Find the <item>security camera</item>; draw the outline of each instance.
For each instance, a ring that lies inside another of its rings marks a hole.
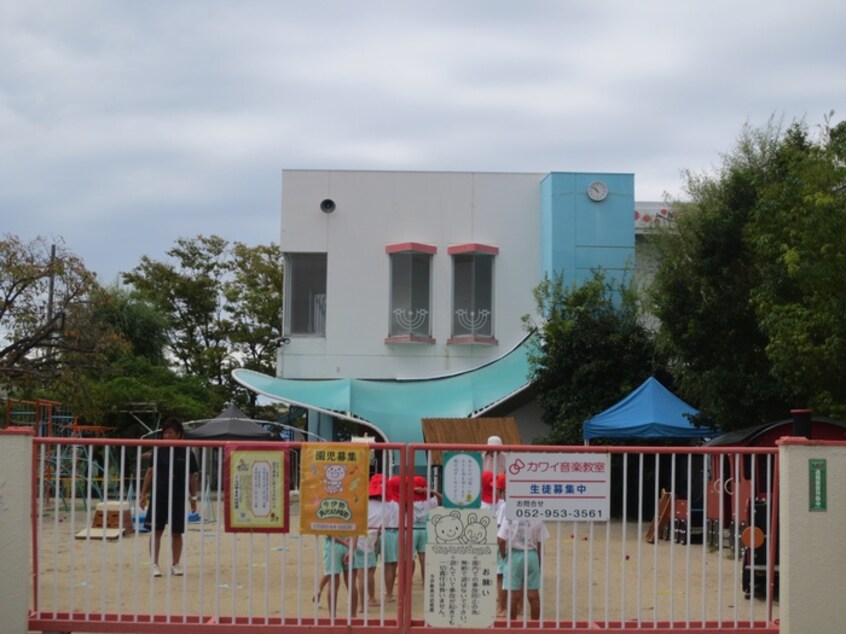
[[[334,200],[328,198],[321,201],[320,206],[321,211],[325,213],[331,213],[335,210],[336,206]]]
[[[279,339],[278,339],[276,343],[277,343],[277,347],[281,347],[283,345],[289,344],[291,340],[289,337],[283,337]]]

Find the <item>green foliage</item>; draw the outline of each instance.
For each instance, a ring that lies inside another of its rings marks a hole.
[[[561,277],[547,278],[534,289],[537,311],[543,320],[539,327],[539,344],[530,354],[531,372],[544,420],[552,429],[545,441],[557,444],[582,444],[582,423],[619,400],[645,380],[653,371],[653,347],[650,334],[640,322],[637,295],[632,285],[625,283],[613,287],[602,271],[595,271],[591,279],[578,286],[566,287]]]
[[[71,369],[76,370],[88,363],[98,363],[109,347],[115,343],[104,324],[98,322],[90,307],[99,301],[98,286],[94,275],[85,268],[84,263],[59,241],[52,244],[45,238],[39,237],[27,243],[12,235],[6,235],[0,242],[0,377],[14,393],[33,393]]]
[[[106,290],[106,299],[99,308],[102,319],[118,331],[131,347],[131,355],[144,358],[154,364],[163,365],[165,361],[164,353],[167,342],[167,318],[153,306],[134,296],[128,289],[115,286]]]
[[[795,124],[788,129],[761,184],[761,199],[747,231],[750,246],[763,277],[762,283],[751,293],[751,301],[767,341],[766,353],[772,365],[772,373],[786,385],[792,402],[838,418],[846,416],[846,386],[840,377],[846,368],[846,203],[846,172],[842,158],[842,139],[846,123],[832,129],[824,125],[819,139],[812,139],[805,125]]]
[[[271,373],[275,359],[276,343],[281,335],[282,268],[280,250],[274,245],[251,248],[239,243],[231,245],[217,236],[180,239],[168,254],[177,264],[158,262],[146,258],[124,278],[130,288],[102,288],[80,260],[59,243],[54,251],[43,237],[26,244],[13,235],[0,241],[0,369],[5,390],[14,398],[47,398],[61,402],[86,422],[115,427],[132,435],[138,420],[127,412],[140,404],[153,414],[150,425],[162,416],[175,415],[188,420],[213,417],[227,401],[238,402],[251,415],[256,415],[255,396],[233,386],[231,369],[242,366]]]
[[[824,125],[819,139],[812,139],[804,123],[794,123],[786,131],[772,121],[761,129],[744,128],[733,151],[725,155],[720,169],[715,174],[685,175],[690,202],[674,205],[675,227],[659,239],[659,264],[652,288],[653,312],[661,321],[659,345],[668,358],[681,395],[727,431],[786,417],[791,406],[811,407],[825,415],[843,415],[846,389],[837,378],[846,368],[846,279],[842,274],[846,250],[846,211],[844,207],[843,124],[832,128]]]
[[[230,244],[218,236],[201,236],[191,239],[179,239],[167,254],[173,262],[161,262],[145,257],[133,271],[123,275],[124,281],[132,286],[137,297],[150,304],[166,317],[167,352],[183,375],[201,377],[215,392],[218,400],[235,402],[250,409],[255,403],[255,395],[239,388],[231,381],[231,371],[240,366],[267,372],[273,371],[277,341],[281,338],[282,275],[281,252],[276,244],[251,248],[239,243]]]

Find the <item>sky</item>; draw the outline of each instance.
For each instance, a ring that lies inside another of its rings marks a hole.
[[[846,4],[840,0],[672,0],[448,0],[404,1],[148,0],[6,0],[0,4],[0,235],[60,240],[108,285],[146,256],[163,261],[177,239],[213,234],[252,246],[279,241],[282,169],[332,169],[526,172],[593,171],[634,173],[636,201],[684,198],[684,172],[712,172],[732,148],[743,126],[804,120],[815,130],[833,110],[833,123],[846,116]]]

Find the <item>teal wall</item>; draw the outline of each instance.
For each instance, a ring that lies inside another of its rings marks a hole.
[[[634,174],[552,172],[541,183],[541,238],[542,274],[551,277],[554,272],[562,274],[566,285],[580,282],[589,277],[593,269],[600,267],[606,271],[611,280],[621,280],[628,267],[633,274],[635,246],[634,223]],[[593,202],[587,195],[588,185],[598,179],[608,186],[609,194],[602,202]]]

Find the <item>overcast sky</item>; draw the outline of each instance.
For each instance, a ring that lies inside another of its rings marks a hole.
[[[231,0],[90,1],[4,0],[0,8],[0,231],[29,240],[39,235],[60,237],[107,285],[146,255],[161,260],[177,238],[213,234],[252,245],[279,241],[282,168],[539,172],[558,171],[610,171],[634,173],[638,201],[683,196],[681,170],[708,171],[730,149],[743,125],[764,126],[772,115],[786,122],[804,118],[813,128],[833,109],[838,122],[846,113],[846,1],[607,1],[460,0],[407,2]]]

